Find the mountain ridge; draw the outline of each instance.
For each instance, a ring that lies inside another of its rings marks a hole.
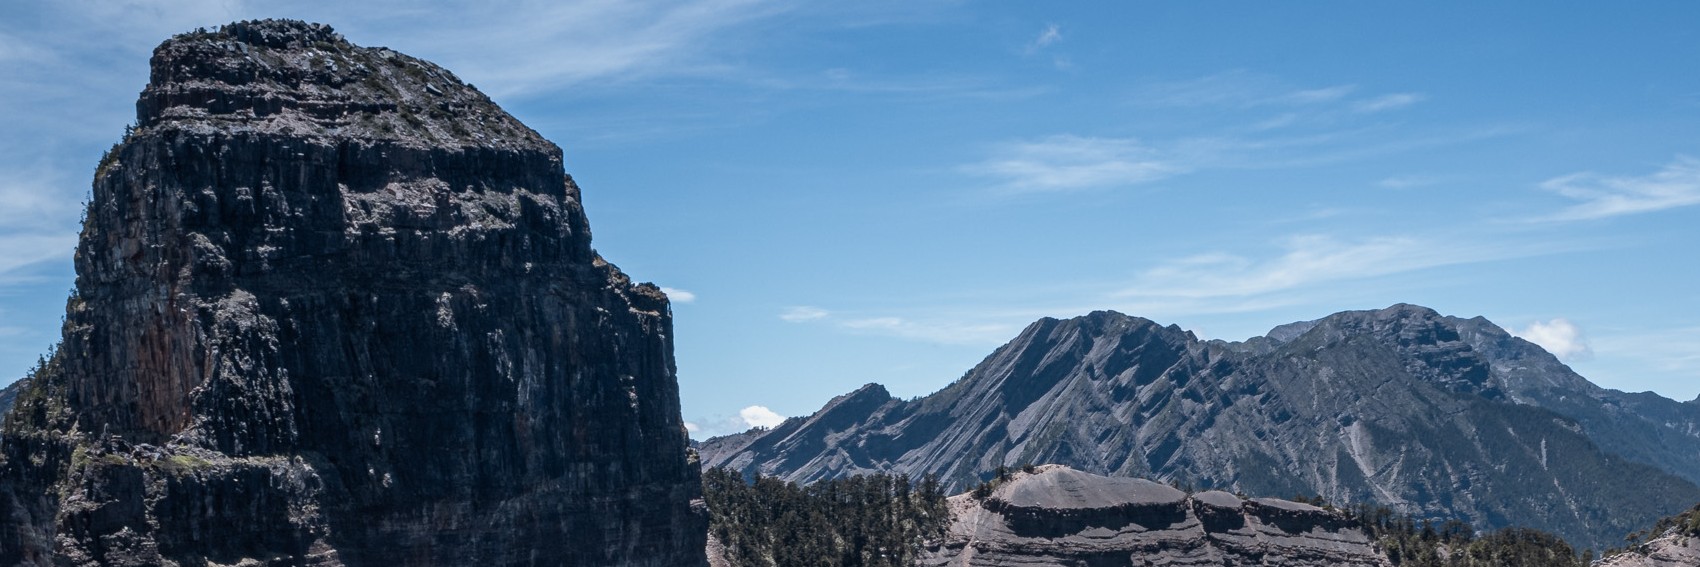
[[[864,419],[850,426],[824,427],[814,416],[794,418],[774,428],[701,442],[705,466],[723,465],[799,481],[875,471],[938,475],[954,489],[974,484],[997,466],[1058,462],[1100,475],[1141,476],[1260,494],[1319,494],[1335,502],[1371,501],[1421,516],[1466,518],[1484,528],[1523,523],[1597,546],[1674,509],[1659,497],[1700,500],[1692,468],[1700,438],[1688,433],[1693,405],[1599,389],[1542,350],[1481,318],[1445,317],[1425,307],[1401,304],[1384,309],[1342,312],[1317,320],[1276,327],[1270,335],[1240,342],[1202,341],[1179,328],[1104,310],[1068,320],[1047,318],[1034,322],[953,384],[913,401],[877,400],[879,389],[859,388]],[[1636,475],[1656,496],[1642,493],[1624,478]],[[1639,412],[1662,412],[1659,423],[1639,417]]]

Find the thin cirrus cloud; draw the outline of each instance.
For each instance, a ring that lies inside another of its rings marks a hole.
[[[1063,39],[1060,27],[1056,24],[1047,24],[1041,31],[1039,35],[1030,43],[1027,49],[1027,53],[1033,53],[1058,42]]]
[[[1616,356],[1644,362],[1656,369],[1667,372],[1682,372],[1693,373],[1700,372],[1700,326],[1656,330],[1644,332],[1603,336],[1591,342],[1601,357]]]
[[[725,70],[714,58],[718,47],[737,43],[709,39],[788,11],[788,4],[762,0],[680,0],[668,2],[631,2],[604,0],[558,3],[537,3],[514,0],[492,4],[469,4],[438,11],[399,10],[395,21],[363,22],[362,26],[377,24],[388,30],[406,29],[409,37],[429,37],[433,40],[412,50],[464,72],[469,78],[496,95],[522,95],[555,88],[666,75],[713,73]],[[513,53],[527,53],[527,58],[513,58]],[[454,29],[440,29],[449,21]],[[433,26],[443,33],[429,33]]]
[[[1323,235],[1297,235],[1284,240],[1279,254],[1261,260],[1224,252],[1202,254],[1171,261],[1141,274],[1135,284],[1120,291],[1116,296],[1127,299],[1171,299],[1200,300],[1241,299],[1311,288],[1319,285],[1384,276],[1439,267],[1550,253],[1560,245],[1520,245],[1509,243],[1493,246],[1463,246],[1447,240],[1409,236],[1381,236],[1349,240]]]
[[[818,320],[826,318],[830,315],[829,311],[817,307],[809,306],[794,306],[786,309],[780,313],[779,318],[784,321],[794,323]]]
[[[1682,156],[1653,173],[1642,176],[1610,176],[1589,172],[1577,173],[1550,179],[1540,184],[1542,188],[1578,202],[1552,215],[1536,219],[1546,221],[1580,221],[1659,211],[1673,208],[1700,205],[1700,159]]]
[[[1633,391],[1653,390],[1667,396],[1682,400],[1700,393],[1700,389],[1692,377],[1700,373],[1700,327],[1684,327],[1640,330],[1632,332],[1603,334],[1590,340],[1591,348],[1599,361],[1612,361],[1627,367],[1613,370],[1604,369],[1603,375],[1617,374],[1612,381],[1613,387]],[[1669,377],[1658,377],[1659,372]]]
[[[939,344],[960,345],[996,345],[1007,339],[1012,331],[1012,326],[1001,323],[974,322],[952,318],[939,319],[925,318],[921,319],[893,316],[859,317],[844,317],[827,310],[811,306],[796,306],[784,310],[778,317],[787,323],[823,322],[837,329],[854,333],[871,334]]]
[[[1329,103],[1345,99],[1357,89],[1355,85],[1339,85],[1315,88],[1295,88],[1271,76],[1243,71],[1231,71],[1188,80],[1153,83],[1134,92],[1133,99],[1136,103],[1154,106],[1193,107],[1215,106],[1246,109],[1268,106],[1299,106]]]
[[[1184,172],[1185,168],[1159,156],[1157,151],[1131,138],[1102,138],[1067,135],[1057,135],[1035,140],[1004,144],[987,160],[960,168],[963,172],[976,176],[996,179],[1004,191],[1014,193],[1052,192],[1147,183]]]
[[[1394,93],[1355,102],[1351,106],[1355,112],[1364,113],[1372,113],[1402,108],[1424,101],[1427,96],[1419,93]]]
[[[719,68],[714,58],[719,52],[702,46],[723,46],[733,42],[710,40],[792,9],[790,4],[768,0],[678,0],[655,2],[596,0],[539,3],[520,0],[426,6],[398,0],[376,0],[355,5],[313,0],[258,2],[251,0],[128,0],[113,2],[80,0],[5,11],[30,13],[12,15],[51,23],[52,33],[1,28],[0,56],[13,55],[18,45],[47,45],[61,51],[88,45],[122,44],[125,50],[144,52],[168,35],[243,19],[307,13],[331,23],[358,45],[387,45],[431,59],[460,72],[494,95],[528,94],[553,88],[664,75],[695,74]]]
[[[1000,323],[982,323],[951,320],[918,320],[902,317],[886,316],[855,319],[839,322],[839,326],[852,331],[874,333],[899,338],[940,344],[961,345],[996,345],[1007,341],[1013,334],[1015,327]]]
[[[77,241],[77,199],[65,188],[64,177],[45,169],[32,167],[0,174],[0,202],[7,205],[0,208],[0,282],[12,283],[20,279],[20,270],[40,263],[70,257]]]

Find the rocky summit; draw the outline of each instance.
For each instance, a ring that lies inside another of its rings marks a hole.
[[[874,384],[834,399],[813,415],[791,419],[775,428],[708,440],[699,446],[704,464],[805,482],[872,471],[936,475],[958,491],[986,479],[1000,466],[1057,463],[1095,474],[1162,479],[1186,485],[1264,495],[1318,495],[1337,504],[1376,503],[1421,518],[1466,520],[1483,529],[1518,525],[1552,531],[1582,546],[1605,550],[1628,533],[1700,500],[1700,408],[1649,394],[1629,394],[1598,388],[1532,343],[1512,336],[1485,319],[1446,317],[1422,306],[1398,305],[1379,310],[1346,312],[1277,328],[1245,342],[1202,341],[1183,329],[1113,312],[1035,322],[956,382],[929,396],[905,401]]]
[[[1210,491],[1190,495],[1172,487],[1142,479],[1104,477],[1054,465],[1043,465],[1030,472],[1018,472],[984,496],[968,492],[949,499],[953,519],[945,538],[934,544],[919,564],[940,567],[1089,565],[1094,567],[1268,565],[1299,566],[1391,566],[1367,533],[1342,514],[1306,504],[1270,498],[1246,499],[1226,492]]]
[[[24,387],[5,423],[0,481],[0,565],[259,565],[322,566],[460,565],[683,566],[704,564],[705,519],[691,507],[701,487],[680,416],[668,298],[653,284],[635,284],[594,251],[578,188],[563,170],[561,151],[441,67],[386,49],[354,46],[326,26],[289,21],[251,21],[174,37],[156,48],[134,128],[100,161],[75,261],[78,282],[67,304],[62,344]]]

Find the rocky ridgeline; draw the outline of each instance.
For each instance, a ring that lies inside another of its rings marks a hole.
[[[954,383],[922,399],[898,400],[877,384],[837,397],[812,415],[793,418],[774,428],[708,440],[699,445],[704,464],[803,482],[873,472],[939,476],[952,490],[966,490],[1002,466],[1055,462],[1099,475],[1170,479],[1183,484],[1266,495],[1318,494],[1330,502],[1379,504],[1419,518],[1463,519],[1484,530],[1517,525],[1551,531],[1580,546],[1604,550],[1629,533],[1700,500],[1700,408],[1651,395],[1599,389],[1538,347],[1484,320],[1448,317],[1418,306],[1398,305],[1379,310],[1343,312],[1315,321],[1285,325],[1246,342],[1203,341],[1181,328],[1105,310],[1070,319],[1038,320]]]
[[[354,46],[324,25],[258,20],[172,38],[154,51],[151,81],[139,98],[137,126],[100,162],[76,258],[77,285],[68,302],[62,346],[21,393],[5,424],[0,479],[0,565],[703,565],[704,519],[690,509],[701,488],[679,414],[669,301],[654,285],[634,283],[594,252],[577,185],[563,172],[561,152],[448,71],[394,51]]]
[[[938,567],[1087,565],[1095,567],[1170,565],[1386,566],[1391,564],[1375,549],[1370,537],[1342,514],[1305,504],[1267,498],[1247,500],[1226,492],[1212,491],[1189,495],[1177,489],[1141,479],[1103,477],[1054,465],[1043,465],[1030,472],[1019,472],[987,494],[966,493],[950,498],[953,521],[945,538],[919,564]]]
[[[1661,521],[1645,533],[1646,541],[1628,547],[1597,562],[1595,567],[1689,567],[1700,566],[1700,505],[1684,513]]]

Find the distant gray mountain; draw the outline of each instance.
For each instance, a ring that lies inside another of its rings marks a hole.
[[[700,445],[704,466],[725,466],[804,482],[871,471],[937,474],[956,490],[975,484],[1000,466],[1053,462],[1096,474],[1156,478],[1183,484],[1269,495],[1318,494],[1334,502],[1376,502],[1419,516],[1467,519],[1482,528],[1521,525],[1552,531],[1585,546],[1604,547],[1628,533],[1700,500],[1700,407],[1646,394],[1627,394],[1594,386],[1534,344],[1512,336],[1487,320],[1444,317],[1427,308],[1400,304],[1384,310],[1342,312],[1319,320],[1282,326],[1246,342],[1201,341],[1182,329],[1106,310],[1067,320],[1040,319],[949,387],[914,401],[897,400],[875,383],[834,399],[812,416],[791,419],[775,428],[708,440]]]
[[[11,409],[22,390],[28,383],[28,379],[24,378],[16,381],[0,390],[0,416],[4,416]]]

